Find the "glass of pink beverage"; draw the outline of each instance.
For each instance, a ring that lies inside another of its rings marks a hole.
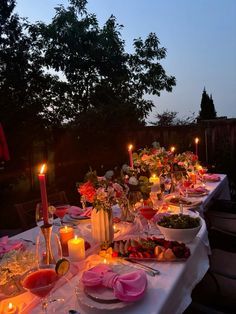
[[[147,220],[148,224],[148,228],[149,232],[151,230],[153,226],[151,222],[152,219],[157,212],[153,207],[149,206],[141,206],[139,209],[140,212],[143,217]]]
[[[55,210],[54,213],[60,220],[61,225],[63,225],[63,219],[67,212],[68,212],[68,208],[71,206],[67,204],[62,204],[64,205],[59,205],[55,206]]]
[[[55,265],[44,265],[46,266],[41,266],[38,268],[33,269],[25,273],[21,281],[23,288],[24,288],[32,293],[42,299],[42,309],[44,313],[47,313],[48,304],[50,303],[50,300],[48,300],[48,296],[53,288],[60,277],[57,274],[55,270]]]

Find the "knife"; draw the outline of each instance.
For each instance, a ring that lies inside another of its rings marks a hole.
[[[143,264],[136,260],[129,258],[125,258],[125,260],[135,264],[137,264],[148,270],[152,271],[155,275],[159,275],[160,273],[160,271],[156,269],[149,266]]]

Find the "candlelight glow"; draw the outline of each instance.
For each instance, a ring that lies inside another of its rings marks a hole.
[[[40,171],[40,174],[43,174],[45,170],[46,166],[46,164],[43,164]]]
[[[11,303],[8,304],[8,308],[9,310],[13,309],[13,304]]]
[[[173,153],[175,151],[175,147],[173,145],[170,149],[171,152]]]
[[[133,145],[131,143],[128,147],[128,149],[130,152],[133,148]]]
[[[74,238],[76,241],[78,238],[78,236],[76,234]]]
[[[152,174],[152,178],[155,178],[156,176],[156,174]]]
[[[195,139],[195,144],[198,144],[199,142],[199,138],[197,136]]]
[[[105,257],[103,263],[106,264],[107,264],[107,259]]]

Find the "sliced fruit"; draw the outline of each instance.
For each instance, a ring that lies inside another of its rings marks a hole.
[[[157,258],[161,252],[162,253],[164,249],[162,246],[158,245],[157,245],[154,250],[154,253]]]
[[[164,253],[164,258],[167,260],[174,260],[176,258],[172,250],[172,249],[169,248],[165,250]]]
[[[55,269],[56,273],[60,276],[64,275],[69,271],[70,265],[70,261],[65,258],[61,258],[63,259],[59,259],[56,264]]]

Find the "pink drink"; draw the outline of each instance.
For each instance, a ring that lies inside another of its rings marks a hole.
[[[46,297],[51,290],[54,286],[58,278],[58,276],[55,271],[54,269],[50,269],[45,268],[47,269],[40,269],[30,273],[24,279],[22,283],[23,287],[30,291],[34,294],[42,298]]]
[[[152,207],[146,206],[147,207],[142,207],[141,206],[140,211],[144,218],[146,218],[148,220],[152,219],[153,217],[156,213],[156,212]]]
[[[68,205],[60,205],[62,206],[57,206],[56,209],[55,213],[54,213],[58,218],[63,219],[63,218],[67,212],[68,208]]]

